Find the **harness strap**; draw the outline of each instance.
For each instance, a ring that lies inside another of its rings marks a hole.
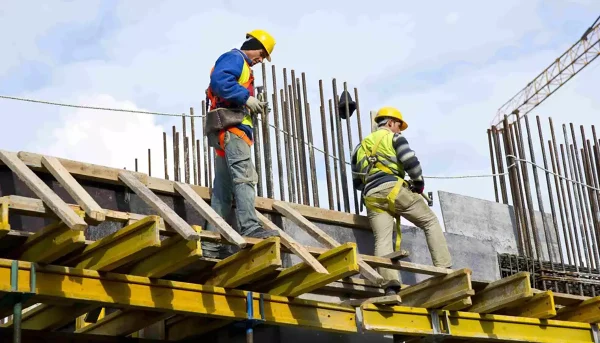
[[[225,156],[224,146],[224,142],[225,134],[227,131],[232,133],[233,134],[234,134],[246,142],[249,146],[253,146],[253,141],[248,137],[244,131],[236,127],[231,127],[226,130],[221,130],[219,133],[219,145],[222,149],[215,149],[216,154],[221,157]]]
[[[395,228],[396,232],[396,237],[394,245],[394,250],[399,252],[401,243],[401,216],[395,212],[395,200],[401,188],[407,182],[403,179],[399,179],[395,185],[385,198],[366,196],[364,198],[365,206],[370,210],[380,213],[387,212],[395,218],[396,222]]]

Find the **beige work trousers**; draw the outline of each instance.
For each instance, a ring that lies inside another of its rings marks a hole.
[[[378,212],[367,209],[369,221],[374,234],[375,246],[374,254],[377,256],[382,256],[393,252],[393,232],[395,228],[395,216],[399,214],[420,228],[424,231],[427,243],[434,266],[451,268],[452,262],[446,240],[438,220],[435,214],[423,199],[421,195],[410,191],[407,187],[401,187],[395,201],[395,214],[394,216],[387,212],[387,207],[377,205],[377,207],[386,210],[386,212]],[[385,199],[394,186],[394,183],[388,183],[375,188],[365,196],[381,198]],[[399,280],[399,272],[395,270],[383,268],[378,268],[378,271],[386,281],[391,280]]]

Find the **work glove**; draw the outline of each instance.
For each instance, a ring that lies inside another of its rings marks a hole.
[[[413,180],[411,185],[410,186],[410,190],[415,193],[420,194],[422,194],[424,190],[424,181],[422,180]]]
[[[254,114],[261,113],[263,109],[266,105],[267,107],[267,102],[263,102],[259,101],[256,97],[250,96],[247,101],[246,105],[250,110],[251,114]]]

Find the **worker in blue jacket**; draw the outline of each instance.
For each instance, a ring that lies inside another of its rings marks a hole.
[[[263,112],[268,103],[259,101],[255,96],[253,71],[251,67],[266,60],[270,61],[275,42],[274,38],[264,30],[255,30],[247,33],[245,41],[239,49],[233,49],[221,55],[211,71],[210,84],[206,92],[209,111],[208,116],[215,115],[216,109],[227,109],[232,111],[221,111],[219,115],[225,115],[223,122],[227,122],[229,126],[211,132],[207,134],[210,145],[215,148],[215,176],[211,199],[211,206],[222,218],[228,218],[231,212],[233,197],[236,204],[235,212],[237,221],[237,230],[243,236],[266,238],[279,235],[277,231],[265,230],[257,218],[255,207],[255,187],[258,181],[257,174],[251,158],[251,146],[253,142],[253,116]],[[202,242],[203,256],[218,258],[225,258],[227,254],[223,245],[209,242]],[[213,224],[207,224],[207,231],[217,231]]]

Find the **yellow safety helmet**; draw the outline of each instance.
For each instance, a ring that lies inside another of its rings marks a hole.
[[[397,109],[393,107],[383,107],[378,110],[378,111],[375,117],[374,116],[374,121],[377,122],[379,118],[393,118],[401,121],[402,123],[401,127],[401,131],[406,130],[408,126],[408,124],[404,121],[402,113]]]
[[[273,50],[276,43],[275,39],[267,32],[263,30],[258,29],[247,33],[246,38],[252,37],[256,39],[261,42],[267,53],[267,60],[271,63],[271,55]]]

